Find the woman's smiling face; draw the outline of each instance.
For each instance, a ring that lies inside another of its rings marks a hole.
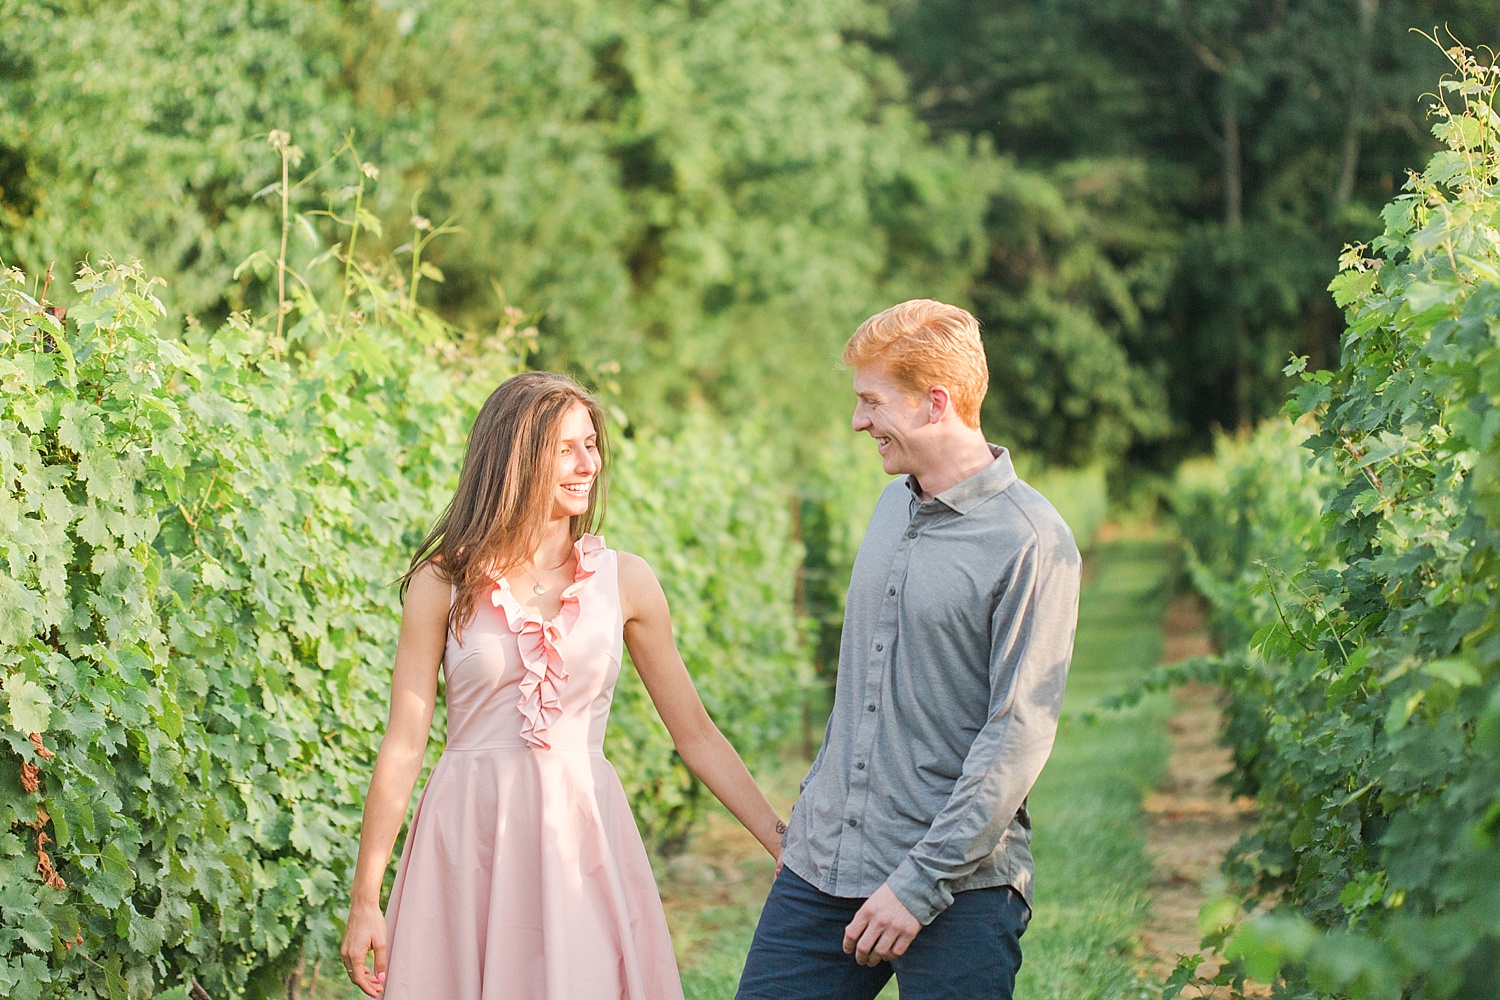
[[[555,470],[556,486],[552,517],[559,518],[583,515],[588,509],[590,493],[601,467],[597,432],[587,407],[580,401],[575,403],[563,414]]]

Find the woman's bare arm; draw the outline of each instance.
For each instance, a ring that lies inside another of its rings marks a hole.
[[[430,563],[413,575],[405,598],[394,668],[388,724],[378,754],[366,799],[342,957],[352,981],[369,996],[379,996],[386,966],[385,922],[379,906],[384,873],[409,804],[411,793],[423,762],[435,705],[438,671],[445,647],[451,585]],[[371,950],[375,955],[373,975],[364,965]]]
[[[668,602],[654,573],[644,560],[624,552],[619,554],[620,591],[625,618],[625,641],[636,668],[684,763],[775,858],[779,859],[784,824],[754,781],[736,751],[718,729],[706,711],[678,651],[672,635]]]

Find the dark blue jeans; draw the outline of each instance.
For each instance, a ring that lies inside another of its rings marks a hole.
[[[903,956],[869,969],[842,951],[844,930],[865,900],[829,896],[784,867],[773,885],[761,915],[735,1000],[873,1000],[894,973],[904,1000],[1010,1000],[1021,957],[1019,941],[1031,916],[1027,905],[1012,888],[1004,886],[957,892],[953,904],[919,932]]]

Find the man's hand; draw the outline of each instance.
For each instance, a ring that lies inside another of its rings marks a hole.
[[[900,901],[888,885],[882,885],[863,905],[845,930],[843,949],[846,954],[854,954],[859,964],[870,967],[904,954],[922,926]]]

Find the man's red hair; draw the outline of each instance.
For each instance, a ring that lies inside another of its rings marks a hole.
[[[980,426],[980,407],[988,386],[988,369],[977,319],[965,309],[928,299],[912,299],[886,309],[863,322],[844,347],[843,365],[853,368],[879,367],[902,389],[918,396],[937,384],[947,388],[957,414],[968,427]]]

